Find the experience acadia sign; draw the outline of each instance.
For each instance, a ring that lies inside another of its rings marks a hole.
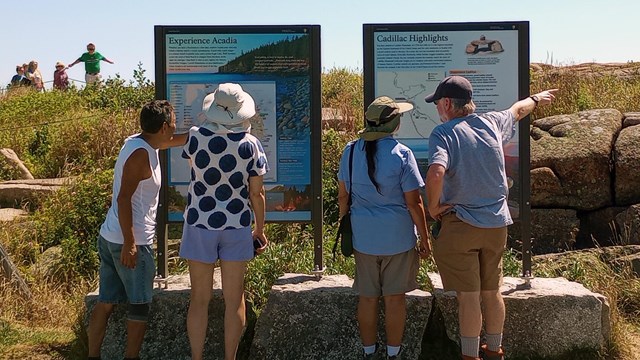
[[[264,177],[266,196],[266,220],[270,222],[297,222],[314,224],[314,270],[323,271],[322,254],[322,219],[321,150],[320,27],[316,25],[275,26],[155,26],[156,98],[169,100],[175,108],[177,128],[175,133],[185,133],[193,126],[199,126],[206,120],[202,111],[203,98],[224,82],[239,83],[256,101],[256,115],[251,120],[251,133],[260,139],[266,154],[270,170]],[[181,157],[182,147],[161,151],[163,179],[158,215],[158,273],[166,278],[167,228],[169,223],[182,223],[190,178],[190,164]]]

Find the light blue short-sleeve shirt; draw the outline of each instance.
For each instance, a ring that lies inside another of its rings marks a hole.
[[[368,176],[366,156],[363,140],[358,140],[347,145],[342,155],[337,179],[344,182],[348,192],[352,185],[349,180],[349,152],[354,146],[353,163],[353,184],[351,214],[354,248],[359,252],[371,255],[393,255],[407,251],[416,246],[417,237],[415,227],[404,198],[404,193],[418,189],[424,186],[424,182],[420,174],[414,155],[410,149],[390,136],[377,140],[376,163],[375,178],[379,186],[380,194],[376,189]]]
[[[516,119],[510,110],[480,114],[471,114],[465,117],[454,119],[439,125],[432,132],[429,139],[429,164],[441,164],[445,169],[444,184],[440,202],[453,205],[453,209],[461,220],[476,227],[487,228],[503,227],[513,223],[507,206],[508,192],[503,146],[511,139],[515,132]]]

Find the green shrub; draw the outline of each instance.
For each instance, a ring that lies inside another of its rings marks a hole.
[[[356,69],[340,68],[332,68],[327,72],[322,74],[322,106],[326,108],[332,108],[337,109],[342,117],[342,124],[338,125],[338,129],[353,132],[361,128],[364,117],[363,90],[363,81],[362,72]]]
[[[323,163],[322,169],[323,189],[323,222],[328,225],[337,223],[339,217],[338,200],[337,202],[338,186],[337,174],[338,172],[340,159],[344,148],[347,143],[355,138],[354,133],[343,133],[333,129],[329,129],[323,133],[322,143]]]
[[[100,227],[105,218],[106,214],[111,202],[113,170],[102,171],[98,170],[78,177],[69,186],[62,188],[44,202],[41,209],[34,214],[35,227],[37,236],[37,241],[43,250],[53,246],[61,245],[63,260],[57,273],[67,279],[74,279],[91,278],[95,276],[99,265],[96,253],[96,242]]]

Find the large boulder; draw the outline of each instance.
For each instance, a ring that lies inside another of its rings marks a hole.
[[[619,230],[618,239],[620,245],[640,244],[640,204],[636,204],[631,206],[624,211],[616,215],[615,219],[616,225]]]
[[[580,223],[580,230],[578,234],[577,241],[582,247],[601,246],[607,246],[619,244],[620,229],[615,222],[615,217],[620,213],[627,209],[624,207],[607,207],[605,208],[583,213],[579,215]]]
[[[57,190],[61,187],[68,184],[70,180],[69,178],[56,178],[52,179],[19,180],[15,180],[0,182],[0,206],[7,207],[12,207],[26,203],[31,203],[38,202],[44,197]]]
[[[531,209],[531,235],[533,240],[531,249],[534,254],[541,254],[553,252],[560,252],[573,249],[580,224],[575,210],[567,209]]]
[[[626,127],[622,129],[615,144],[614,154],[615,164],[615,201],[617,205],[628,205],[640,203],[640,170],[640,139],[640,125]]]
[[[531,209],[530,233],[531,237],[531,252],[534,254],[542,254],[572,250],[575,245],[580,224],[575,210],[567,209]],[[522,251],[522,223],[518,221],[508,227],[508,233],[507,246],[518,251]]]
[[[534,207],[572,208],[579,210],[591,210],[612,205],[613,201],[611,173],[611,154],[614,140],[622,126],[622,114],[616,109],[601,109],[578,112],[574,114],[553,116],[533,121],[530,129],[531,141],[531,202]]]
[[[624,113],[623,128],[640,124],[640,112],[627,112],[629,113]]]
[[[304,360],[362,359],[362,350],[356,318],[356,308],[358,297],[352,289],[353,281],[344,275],[334,275],[317,278],[313,276],[297,274],[284,274],[272,288],[266,305],[257,322],[250,355],[250,359],[289,360],[306,359]],[[403,344],[403,359],[418,359],[421,352],[421,343],[432,306],[432,296],[428,293],[417,289],[407,294],[407,320]],[[384,344],[384,331],[380,320],[379,325],[379,343]]]
[[[531,287],[526,287],[521,279],[505,277],[501,291],[505,301],[506,313],[503,340],[503,345],[508,356],[528,358],[535,357],[553,357],[564,356],[577,349],[601,349],[610,337],[609,316],[609,306],[606,298],[599,294],[591,292],[580,284],[561,278],[535,278],[531,280]],[[435,308],[442,313],[449,338],[459,343],[458,305],[455,292],[445,292],[439,275],[431,272],[429,276],[434,287]]]
[[[27,215],[28,217],[28,212],[22,209],[6,208],[0,208],[0,222],[10,222],[15,220],[24,219]]]

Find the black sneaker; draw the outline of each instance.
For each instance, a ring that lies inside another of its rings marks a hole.
[[[391,356],[387,355],[386,359],[389,360],[401,360],[402,347],[397,355]]]
[[[378,350],[378,344],[375,345],[375,350],[373,353],[369,354],[365,354],[363,349],[362,355],[363,353],[363,359],[366,360],[373,360],[377,359],[376,355]]]

